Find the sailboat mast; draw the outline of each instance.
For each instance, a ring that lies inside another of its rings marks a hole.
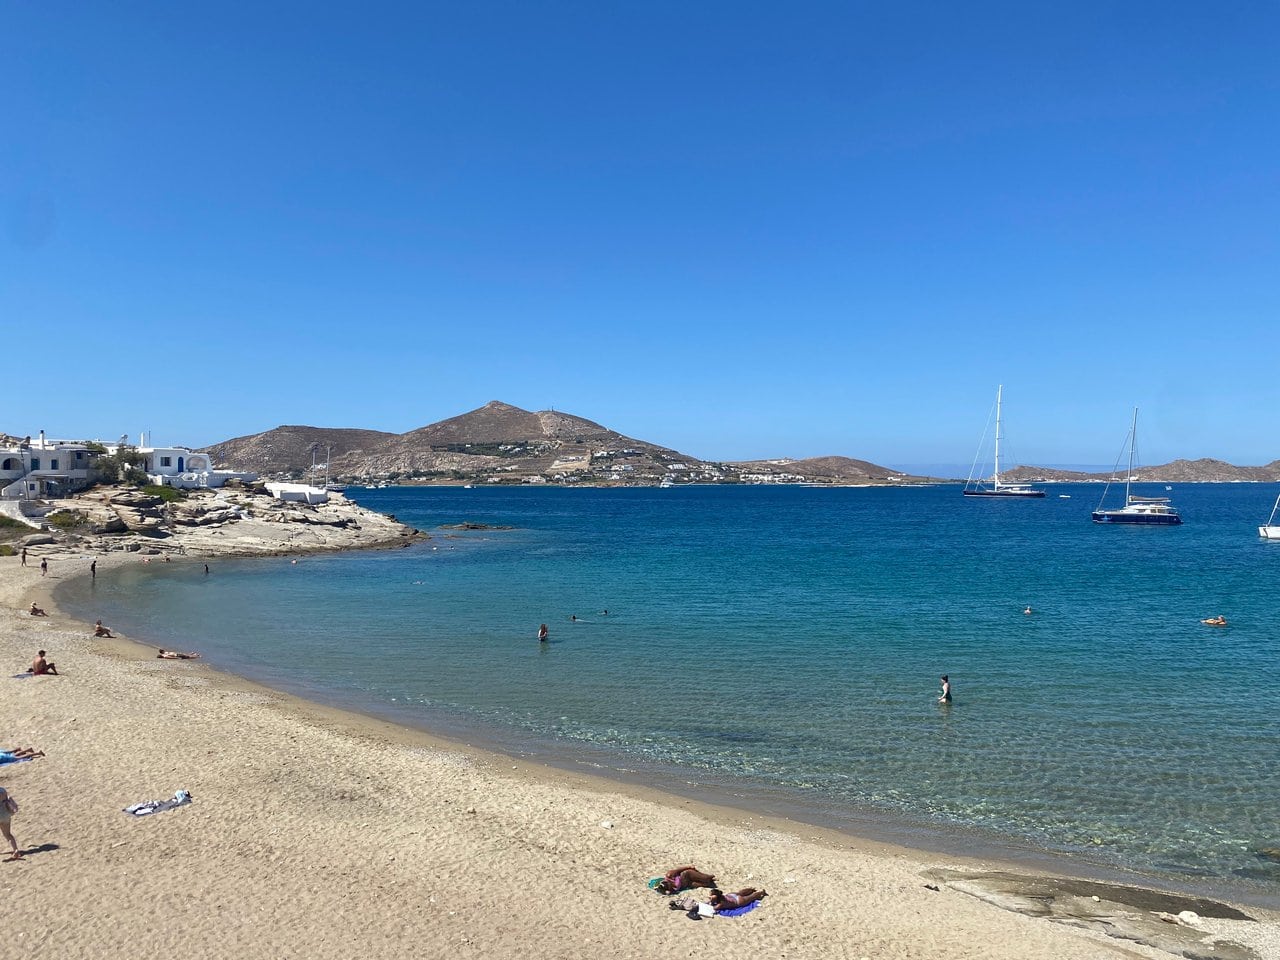
[[[1126,492],[1125,505],[1128,506],[1130,502],[1130,484],[1132,479],[1136,446],[1136,425],[1138,412],[1138,408],[1135,407],[1131,429],[1130,440],[1130,451],[1128,471],[1126,478]]]
[[[993,480],[995,489],[998,490],[1000,483],[1000,452],[1002,385],[998,385],[997,398],[994,460]]]

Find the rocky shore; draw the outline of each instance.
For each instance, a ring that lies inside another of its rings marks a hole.
[[[36,549],[39,555],[105,555],[117,552],[135,553],[144,557],[260,555],[357,549],[403,547],[428,536],[392,518],[361,507],[339,493],[331,493],[328,503],[317,505],[277,500],[260,486],[233,483],[217,490],[167,491],[165,496],[134,488],[111,486],[98,487],[69,499],[51,502],[51,510],[40,519],[43,528],[17,537],[14,547]]]

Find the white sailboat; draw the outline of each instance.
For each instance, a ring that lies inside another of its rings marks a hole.
[[[1169,497],[1143,497],[1132,495],[1130,489],[1134,476],[1136,449],[1136,427],[1138,410],[1135,406],[1131,430],[1127,438],[1129,449],[1128,469],[1125,480],[1125,504],[1122,508],[1102,509],[1112,481],[1108,480],[1098,507],[1091,515],[1094,523],[1153,525],[1169,526],[1182,524],[1182,520],[1177,509],[1171,505]]]
[[[1266,524],[1259,527],[1258,530],[1260,537],[1270,540],[1280,540],[1280,525],[1275,524],[1277,509],[1280,509],[1280,495],[1277,498],[1270,516]]]
[[[1002,437],[1002,384],[997,390],[994,450],[994,466],[990,484],[985,486],[982,480],[973,478],[973,471],[977,466],[977,456],[963,492],[963,496],[982,497],[1029,498],[1043,498],[1046,493],[1025,483],[1014,483],[1002,482],[1000,478],[1000,444]]]

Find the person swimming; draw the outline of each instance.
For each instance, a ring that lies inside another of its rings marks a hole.
[[[1200,620],[1203,625],[1217,626],[1225,626],[1229,624],[1225,617],[1221,615],[1217,615],[1217,616]]]

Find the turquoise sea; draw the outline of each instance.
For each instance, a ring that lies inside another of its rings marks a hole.
[[[350,492],[358,501],[433,533],[431,541],[405,550],[211,563],[136,566],[64,585],[59,604],[160,646],[202,650],[211,664],[291,691],[520,752],[588,763],[680,789],[712,788],[746,807],[787,810],[820,822],[943,844],[962,838],[1073,858],[1083,867],[1121,867],[1169,884],[1239,891],[1271,901],[1280,889],[1280,865],[1258,854],[1280,844],[1280,545],[1256,538],[1277,493],[1275,485],[1178,485],[1172,494],[1186,521],[1180,528],[1100,527],[1088,519],[1102,491],[1098,485],[1050,485],[1045,500],[1011,502],[964,499],[956,486],[893,488],[680,487],[662,490],[397,488]],[[942,673],[955,685],[952,707],[935,702]],[[465,521],[514,528],[455,532],[437,528]],[[1202,626],[1200,619],[1221,612],[1231,621],[1225,630]],[[552,642],[534,639],[545,621]]]

